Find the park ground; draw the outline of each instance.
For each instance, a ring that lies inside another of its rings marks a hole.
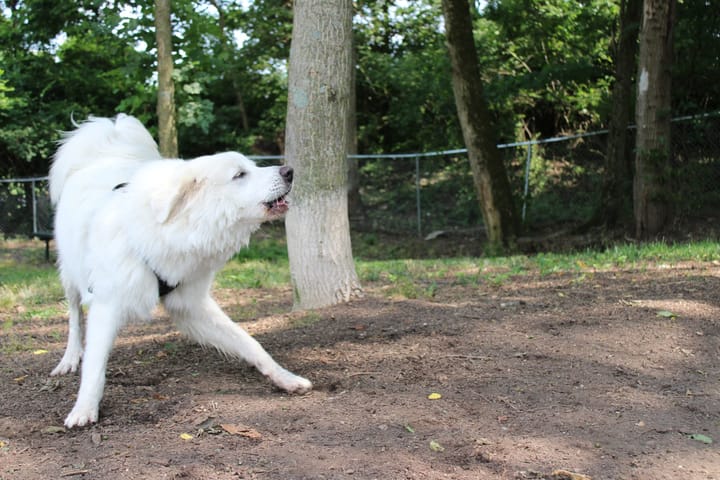
[[[276,390],[254,369],[183,340],[160,311],[155,323],[129,326],[123,333],[110,359],[100,421],[93,427],[68,431],[61,427],[78,387],[78,376],[50,377],[49,373],[63,353],[66,325],[59,297],[48,314],[28,315],[35,306],[22,302],[0,308],[0,479],[269,479],[720,479],[720,264],[716,261],[641,261],[599,268],[576,260],[571,269],[497,268],[479,259],[460,263],[424,281],[408,267],[414,282],[403,284],[399,274],[383,272],[365,276],[365,298],[347,304],[310,312],[292,312],[291,288],[284,285],[262,288],[216,288],[217,298],[229,315],[255,336],[282,365],[312,380],[316,388],[307,395],[291,396]],[[0,254],[25,259],[7,243]]]

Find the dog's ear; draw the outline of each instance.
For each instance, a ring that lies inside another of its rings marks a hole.
[[[202,181],[195,178],[183,178],[178,181],[172,183],[168,182],[164,184],[164,188],[159,188],[154,191],[150,201],[150,206],[157,222],[161,224],[168,222],[180,212],[184,209],[185,206],[195,193],[201,189]]]

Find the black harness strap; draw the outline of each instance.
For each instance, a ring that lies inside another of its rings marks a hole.
[[[160,277],[157,273],[153,272],[155,275],[158,282],[158,291],[159,297],[163,297],[175,290],[179,284],[173,285],[168,284],[164,279]],[[112,190],[115,191],[119,190],[127,186],[129,182],[124,182],[115,186]]]
[[[173,285],[169,285],[165,280],[159,277],[156,272],[156,277],[158,281],[158,289],[159,297],[163,297],[171,292],[176,289],[179,284]]]

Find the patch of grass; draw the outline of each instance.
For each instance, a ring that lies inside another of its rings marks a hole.
[[[286,242],[281,230],[269,237],[257,239],[253,239],[248,247],[244,248],[234,256],[232,260],[219,272],[216,278],[216,284],[222,288],[251,289],[264,289],[290,285],[289,263]]]
[[[543,276],[561,273],[578,273],[578,281],[583,281],[588,270],[609,270],[617,268],[639,268],[652,264],[670,264],[687,261],[720,261],[720,242],[702,241],[693,243],[673,244],[658,242],[643,244],[630,244],[620,245],[604,250],[588,250],[572,253],[541,253],[533,256],[521,255],[480,258],[460,258],[417,260],[357,261],[357,270],[362,282],[387,284],[386,293],[391,296],[401,296],[407,298],[430,298],[437,288],[437,282],[444,281],[461,285],[470,285],[484,283],[494,286],[500,286],[512,281],[513,277],[535,272]]]
[[[274,261],[264,260],[239,260],[235,259],[230,262],[221,270],[216,278],[216,284],[222,288],[249,289],[249,288],[262,289],[274,288],[282,286],[286,286],[290,284],[290,278],[289,267],[287,259],[283,261],[279,260]]]
[[[47,303],[56,303],[62,300],[64,294],[55,269],[51,266],[43,266],[16,264],[4,260],[0,266],[0,311],[7,310],[21,304],[29,309],[33,307],[45,308]]]
[[[587,250],[568,254],[552,253],[490,257],[471,257],[391,260],[356,260],[356,267],[362,284],[373,284],[390,297],[432,299],[443,285],[478,285],[499,286],[508,284],[516,277],[529,274],[551,275],[559,273],[576,273],[578,283],[590,277],[592,271],[606,271],[614,269],[643,268],[655,264],[672,264],[689,261],[703,262],[720,261],[720,243],[713,241],[700,241],[689,243],[670,243],[658,242],[643,244],[628,243],[601,250]],[[0,316],[3,330],[11,330],[13,326],[26,319],[46,319],[65,315],[62,290],[54,266],[27,260],[21,254],[0,257]],[[290,275],[285,240],[276,235],[271,238],[262,238],[231,261],[219,273],[216,280],[218,287],[228,289],[262,289],[269,290],[290,287]],[[254,305],[242,307],[256,316]]]
[[[706,240],[692,243],[676,243],[656,242],[641,244],[632,243],[614,246],[605,250],[589,250],[568,254],[557,254],[553,253],[541,254],[529,258],[531,264],[534,264],[541,274],[548,274],[560,272],[573,272],[587,269],[606,270],[614,268],[633,268],[654,263],[663,263],[670,264],[687,261],[694,261],[703,262],[720,260],[720,243]]]
[[[241,250],[234,256],[234,260],[241,262],[252,261],[262,261],[274,263],[275,262],[283,263],[288,261],[287,245],[284,235],[276,234],[271,237],[251,240],[249,246]]]

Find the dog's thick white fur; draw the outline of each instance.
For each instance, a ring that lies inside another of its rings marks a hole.
[[[289,392],[303,393],[313,388],[309,381],[286,370],[276,363],[260,344],[224,314],[209,293],[214,275],[237,250],[248,244],[251,234],[265,221],[281,217],[289,207],[285,199],[291,187],[293,169],[286,167],[259,167],[239,153],[227,152],[186,161],[161,158],[156,143],[140,122],[131,116],[119,115],[115,119],[91,118],[65,137],[56,153],[50,172],[51,199],[56,206],[55,230],[61,278],[69,306],[69,337],[65,354],[51,375],[77,371],[82,356],[81,383],[75,406],[65,420],[66,427],[83,426],[98,421],[99,404],[104,390],[106,364],[115,338],[120,328],[129,321],[149,318],[159,299],[181,331],[202,344],[212,346],[230,356],[241,358],[253,365],[279,387]],[[82,342],[83,305],[87,306],[84,354]],[[176,287],[168,293],[161,291],[163,287]]]

